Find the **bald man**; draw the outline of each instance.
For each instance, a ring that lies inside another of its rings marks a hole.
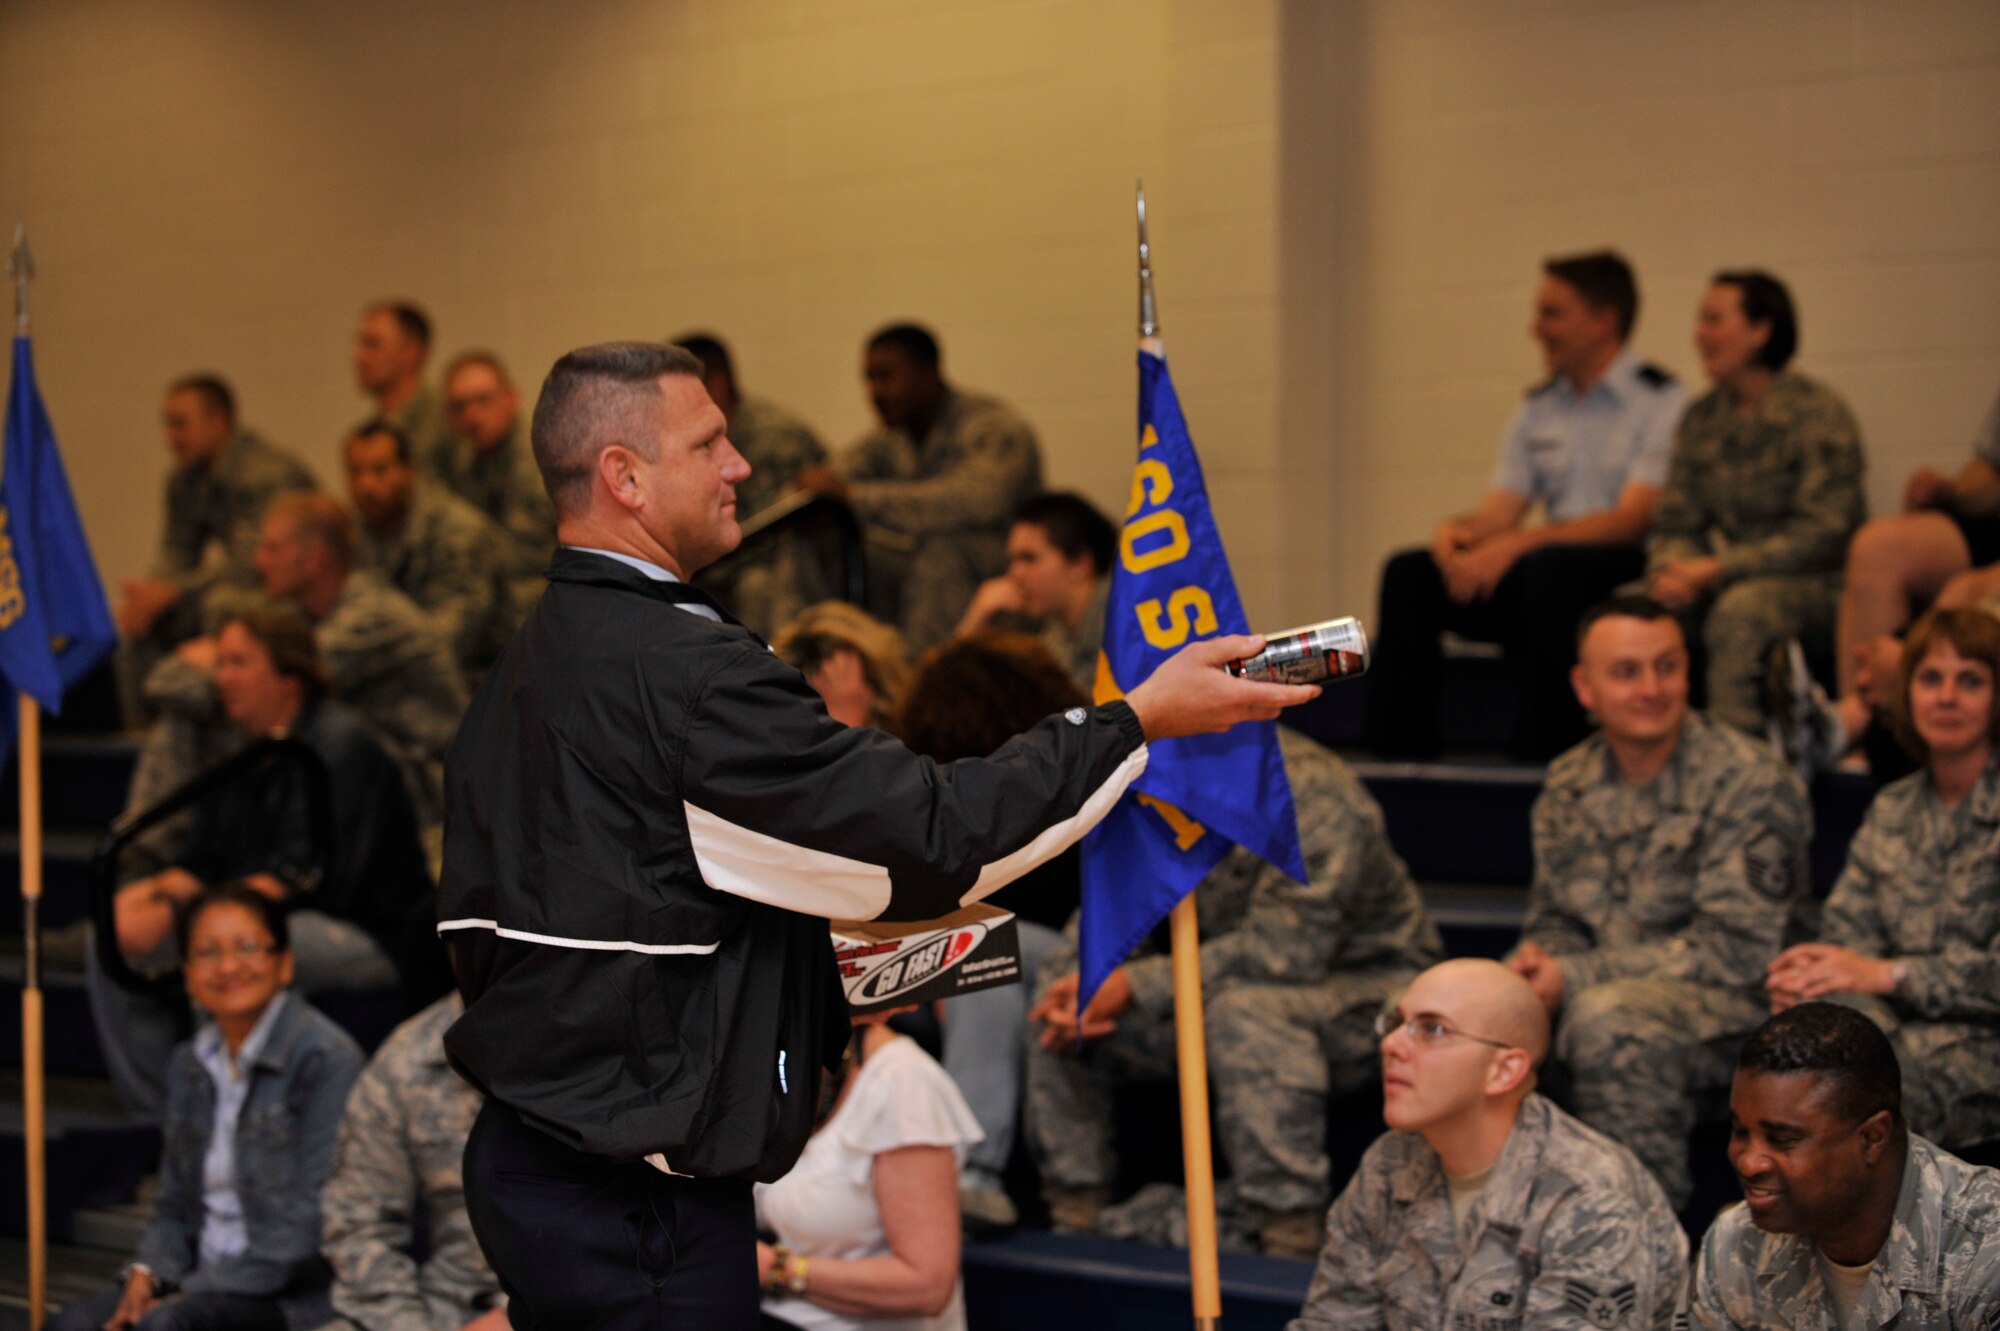
[[[1385,1120],[1392,1130],[1373,1145],[1329,1214],[1327,1239],[1305,1305],[1288,1330],[1469,1328],[1473,1331],[1643,1331],[1670,1326],[1685,1294],[1687,1241],[1659,1184],[1635,1156],[1534,1093],[1536,1071],[1550,1043],[1547,1012],[1529,983],[1506,967],[1483,959],[1457,959],[1425,970],[1380,1017]]]

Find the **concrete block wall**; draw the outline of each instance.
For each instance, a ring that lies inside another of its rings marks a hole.
[[[366,411],[348,370],[348,341],[363,303],[408,294],[432,310],[442,357],[471,344],[497,348],[529,387],[561,351],[583,342],[713,327],[733,342],[746,384],[798,408],[837,446],[870,423],[859,379],[861,338],[890,319],[919,318],[939,330],[952,378],[1011,398],[1041,429],[1050,478],[1122,511],[1136,437],[1134,178],[1147,178],[1168,331],[1245,588],[1273,587],[1274,420],[1275,6],[1174,0],[802,0],[387,3],[273,6],[246,0],[23,0],[0,8],[0,217],[26,219],[44,276],[34,293],[42,376],[107,582],[139,572],[157,537],[165,454],[155,422],[163,384],[191,368],[217,368],[236,382],[248,421],[302,452],[336,485],[338,435]]]
[[[1286,134],[1351,144],[1343,198],[1362,218],[1344,277],[1355,303],[1342,382],[1353,399],[1336,441],[1343,526],[1336,600],[1373,606],[1373,573],[1387,550],[1424,540],[1439,516],[1471,506],[1487,483],[1499,433],[1541,364],[1525,330],[1540,258],[1610,244],[1634,261],[1644,297],[1635,348],[1705,389],[1690,342],[1693,310],[1709,274],[1721,267],[1766,266],[1792,285],[1804,334],[1796,367],[1838,388],[1858,413],[1867,443],[1872,511],[1893,510],[1905,475],[1920,462],[1955,469],[2000,383],[2000,6],[1944,0],[1592,0],[1378,0],[1349,17],[1358,54],[1348,104],[1287,118]]]

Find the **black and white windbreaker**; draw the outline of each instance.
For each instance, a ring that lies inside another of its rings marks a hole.
[[[706,597],[600,555],[562,549],[551,566],[549,588],[477,693],[446,759],[447,811],[439,927],[454,952],[467,1011],[445,1040],[459,1070],[540,1129],[581,1150],[629,1160],[656,1155],[676,1174],[773,1180],[790,1168],[811,1130],[819,1068],[836,1063],[849,1033],[825,918],[930,919],[985,896],[1079,840],[1145,767],[1146,751],[1137,718],[1123,702],[1052,716],[988,757],[939,765],[872,729],[849,729],[830,719],[806,681],[739,625],[715,623],[677,607]]]

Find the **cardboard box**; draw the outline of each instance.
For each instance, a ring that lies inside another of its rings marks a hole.
[[[858,1013],[925,1003],[1021,980],[1020,949],[1014,915],[998,908],[976,904],[937,920],[901,923],[833,921],[831,927],[836,956],[851,1010]]]

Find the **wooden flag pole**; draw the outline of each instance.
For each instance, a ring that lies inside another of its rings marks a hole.
[[[39,705],[24,692],[18,694],[18,740],[20,811],[21,892],[24,914],[24,984],[21,1005],[27,1201],[30,1328],[39,1331],[45,1319],[47,1288],[46,1162],[44,1105],[43,996],[40,981],[39,905],[42,892],[43,857]]]
[[[1187,1223],[1193,1316],[1197,1331],[1214,1331],[1221,1319],[1218,1234],[1214,1194],[1213,1154],[1210,1134],[1204,1009],[1200,971],[1198,914],[1194,896],[1185,894],[1170,914],[1170,924]],[[1140,346],[1143,350],[1162,355],[1159,322],[1152,279],[1145,193],[1142,180],[1137,187]]]
[[[1170,917],[1189,1256],[1194,1320],[1197,1331],[1211,1331],[1219,1325],[1221,1314],[1218,1237],[1209,1110],[1204,1011],[1199,954],[1199,927],[1195,896],[1190,892],[1176,905]]]

